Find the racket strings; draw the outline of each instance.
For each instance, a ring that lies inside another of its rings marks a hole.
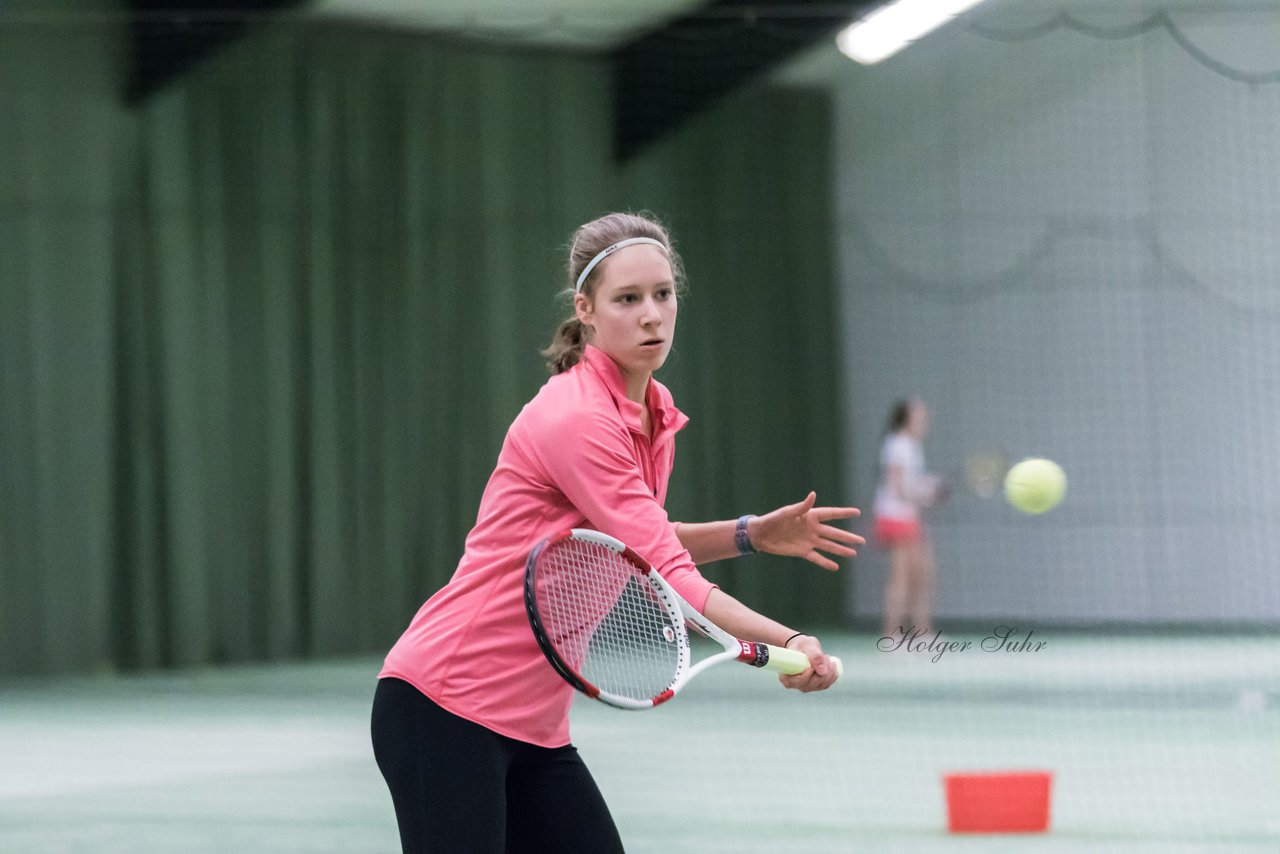
[[[602,545],[567,538],[548,547],[538,559],[536,593],[537,605],[545,636],[566,664],[603,692],[638,700],[649,699],[671,686],[680,667],[680,634],[683,628],[672,617],[643,573],[630,561]]]

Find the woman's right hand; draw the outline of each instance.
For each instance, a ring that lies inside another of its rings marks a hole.
[[[839,677],[835,666],[828,655],[824,653],[818,639],[810,635],[800,635],[792,640],[788,648],[804,653],[810,659],[811,667],[802,673],[793,675],[780,675],[780,681],[786,688],[808,692],[825,690],[835,683]]]

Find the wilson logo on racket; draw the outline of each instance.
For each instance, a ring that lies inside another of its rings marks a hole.
[[[741,651],[736,660],[760,668],[767,667],[769,660],[771,647],[769,645],[740,641]]]
[[[538,543],[526,562],[525,591],[526,609],[537,644],[555,671],[576,689],[607,704],[624,709],[647,709],[669,700],[695,676],[713,665],[733,660],[786,674],[802,673],[811,665],[802,652],[738,639],[711,622],[681,597],[644,559],[616,539],[592,530],[572,529]],[[724,651],[692,664],[688,626],[721,645]],[[830,657],[839,675],[844,671],[838,658]]]

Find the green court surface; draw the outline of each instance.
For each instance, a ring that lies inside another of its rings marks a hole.
[[[1038,634],[1039,652],[982,652],[979,635],[948,638],[975,644],[931,662],[929,652],[879,653],[871,635],[847,635],[827,641],[846,661],[846,679],[827,694],[804,696],[779,689],[770,675],[731,665],[710,671],[664,708],[625,713],[582,700],[574,710],[574,738],[606,793],[630,852],[1280,852],[1280,646],[1274,636],[1169,638]],[[398,850],[392,810],[369,749],[368,712],[377,660],[359,660],[153,675],[11,682],[0,687],[0,852],[389,852]],[[1055,773],[1052,826],[1048,834],[1004,836],[949,835],[940,777],[951,770],[1049,769]]]

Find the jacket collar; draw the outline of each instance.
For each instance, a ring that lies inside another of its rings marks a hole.
[[[642,425],[642,405],[627,398],[625,378],[619,365],[603,351],[592,345],[586,345],[581,362],[603,382],[630,432],[644,436]],[[686,425],[689,419],[674,404],[669,392],[659,383],[650,377],[646,390],[646,399],[653,421],[652,444],[655,448],[667,440]]]

